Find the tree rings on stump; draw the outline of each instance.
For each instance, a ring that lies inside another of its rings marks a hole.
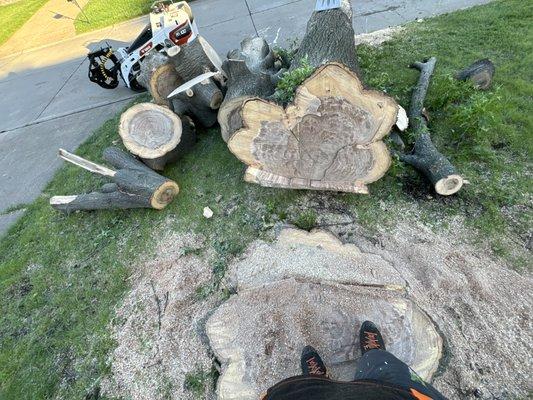
[[[122,114],[119,129],[119,133],[126,148],[133,154],[146,159],[154,159],[163,156],[172,150],[180,143],[182,132],[182,122],[180,118],[170,110],[165,107],[150,103],[140,103],[132,107]]]
[[[160,210],[166,207],[174,198],[179,192],[179,187],[176,182],[170,181],[166,181],[155,191],[150,200],[151,206],[155,209]]]
[[[229,150],[249,167],[245,179],[265,186],[288,188],[341,191],[359,193],[369,193],[366,185],[381,178],[389,168],[391,160],[389,152],[382,140],[390,131],[397,119],[398,105],[393,99],[380,92],[364,89],[358,76],[342,64],[330,63],[321,67],[297,89],[294,103],[285,109],[274,103],[261,99],[251,99],[244,103],[241,114],[244,127],[233,134],[228,141]]]
[[[454,174],[441,179],[435,183],[435,189],[438,194],[448,196],[457,193],[462,187],[464,183],[463,179],[460,175]]]

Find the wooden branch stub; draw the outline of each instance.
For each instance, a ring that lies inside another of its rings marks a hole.
[[[428,61],[415,63],[410,66],[417,69],[421,72],[418,83],[413,92],[409,113],[410,120],[415,134],[417,136],[413,150],[410,154],[403,154],[399,156],[401,160],[411,165],[423,173],[426,177],[433,185],[438,194],[447,196],[456,193],[462,188],[464,181],[450,161],[441,153],[440,153],[432,142],[424,113],[424,102],[428,89],[431,77],[435,68],[436,58],[432,57]]]
[[[495,67],[493,63],[488,59],[483,59],[475,62],[463,70],[457,73],[456,78],[463,81],[470,80],[473,82],[476,88],[481,90],[485,90],[489,89],[492,84],[493,78],[495,71]]]
[[[231,136],[228,142],[229,150],[250,167],[244,179],[266,186],[321,190],[333,190],[367,194],[366,184],[380,179],[390,167],[390,155],[382,139],[389,133],[397,118],[398,106],[393,99],[377,91],[365,90],[357,75],[345,66],[335,63],[330,63],[321,67],[297,89],[294,102],[285,109],[276,104],[260,99],[247,100],[242,107],[241,116],[244,127]]]

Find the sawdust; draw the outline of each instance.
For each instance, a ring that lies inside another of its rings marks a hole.
[[[175,399],[184,400],[196,398],[192,392],[185,387],[186,376],[201,371],[208,373],[212,370],[212,357],[203,331],[204,321],[218,302],[213,296],[200,300],[196,293],[197,288],[209,283],[211,279],[211,269],[205,259],[194,254],[196,249],[203,248],[202,239],[192,235],[174,235],[161,241],[156,253],[157,258],[142,264],[133,276],[133,288],[117,311],[113,335],[118,345],[112,356],[112,377],[102,383],[103,392],[107,395],[127,398],[132,400],[151,399]],[[206,381],[204,390],[207,394],[212,393],[212,382]]]
[[[367,279],[382,279],[379,273],[388,274],[393,282],[405,282],[409,296],[432,320],[444,340],[444,356],[434,380],[435,386],[451,399],[508,399],[525,398],[533,385],[531,374],[533,332],[531,319],[533,281],[529,272],[519,272],[495,258],[479,244],[475,246],[466,243],[472,236],[461,220],[453,220],[448,230],[439,229],[438,233],[417,221],[417,209],[406,209],[399,212],[403,219],[393,228],[375,227],[370,231],[357,224],[356,216],[336,207],[336,202],[327,202],[321,205],[329,212],[319,213],[318,224],[334,233],[344,241],[355,244],[377,266]],[[216,295],[199,300],[195,290],[211,281],[209,255],[197,256],[194,250],[203,247],[202,239],[191,235],[178,235],[162,241],[156,260],[143,262],[132,279],[133,288],[117,312],[113,335],[119,345],[112,356],[112,377],[101,385],[106,395],[137,399],[194,399],[194,395],[185,388],[186,375],[200,370],[211,371],[212,355],[205,334],[205,322],[220,303]],[[289,255],[265,251],[272,245],[258,240],[230,269],[241,268],[252,253],[256,258],[250,268],[250,276]],[[258,344],[258,348],[271,355],[273,363],[282,362],[273,358],[284,355],[275,336],[267,343]],[[205,399],[214,398],[212,381],[205,384]],[[305,251],[292,248],[292,254],[304,259]],[[347,266],[338,264],[343,276],[349,273]],[[272,272],[272,279],[279,279],[275,267]],[[306,262],[298,262],[298,269],[303,270]],[[321,197],[314,197],[319,203],[325,200]]]
[[[404,28],[400,26],[395,27],[391,27],[383,29],[369,33],[363,33],[355,36],[355,42],[356,46],[363,44],[375,47],[379,46],[385,42],[391,40],[397,33],[401,32]]]

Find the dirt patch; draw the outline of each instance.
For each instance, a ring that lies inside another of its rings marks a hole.
[[[112,376],[101,387],[106,395],[138,400],[145,399],[183,399],[208,398],[213,391],[213,379],[195,380],[194,390],[188,388],[186,382],[190,381],[192,376],[209,376],[213,362],[204,332],[204,322],[217,304],[216,296],[202,298],[197,295],[198,288],[209,283],[212,277],[211,268],[205,258],[196,255],[203,246],[202,238],[191,235],[174,235],[163,240],[156,250],[157,257],[141,265],[133,277],[133,288],[117,311],[114,327],[114,338],[117,342],[117,347],[112,356]]]

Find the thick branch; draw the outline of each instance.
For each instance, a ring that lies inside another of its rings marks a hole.
[[[463,184],[463,179],[457,172],[455,168],[445,156],[438,151],[432,142],[425,118],[423,115],[424,101],[426,97],[431,77],[435,68],[436,58],[432,57],[428,61],[415,63],[410,66],[417,69],[421,72],[418,83],[413,92],[409,113],[411,123],[416,136],[415,144],[411,154],[405,155],[399,155],[401,160],[411,165],[423,173],[434,186],[436,192],[442,195],[450,195],[455,193],[460,190]]]

